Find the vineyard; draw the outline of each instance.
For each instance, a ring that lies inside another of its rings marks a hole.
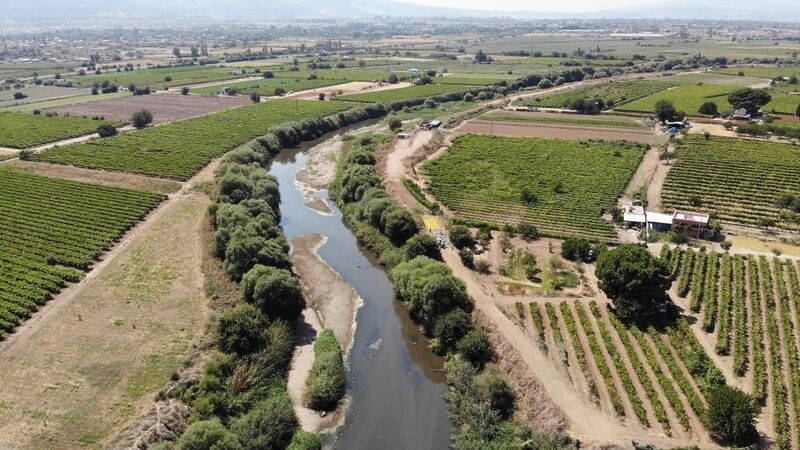
[[[0,338],[4,337],[70,282],[78,281],[95,260],[128,230],[164,199],[162,195],[30,175],[0,169],[0,270],[3,274],[0,284]]]
[[[603,411],[617,416],[620,420],[672,436],[694,436],[705,433],[706,411],[706,400],[712,388],[723,380],[722,374],[707,355],[685,320],[680,319],[668,327],[658,330],[651,327],[645,330],[623,324],[607,307],[594,301],[578,301],[563,301],[556,305],[550,302],[540,305],[532,302],[527,310],[519,304],[517,310],[522,326],[546,353],[556,367],[569,378],[579,392],[587,397]]]
[[[665,249],[661,257],[680,264],[677,295],[688,300],[689,308],[701,316],[701,330],[705,332],[703,338],[709,341],[738,378],[750,375],[752,382],[752,393],[758,402],[768,408],[773,420],[776,447],[780,449],[798,448],[797,436],[800,432],[800,351],[798,343],[800,339],[800,266],[797,261],[774,258],[770,261],[766,256],[745,256]]]
[[[671,85],[663,81],[636,80],[637,81],[611,82],[593,85],[564,91],[545,96],[525,99],[516,104],[524,106],[559,108],[568,107],[575,100],[586,98],[601,98],[609,107],[617,106],[664,90]]]
[[[794,146],[778,143],[717,137],[706,139],[701,135],[689,135],[684,137],[678,148],[678,156],[673,168],[668,172],[662,196],[665,207],[679,209],[700,209],[712,211],[723,221],[734,222],[750,225],[757,225],[765,219],[772,220],[781,228],[796,229],[798,225],[789,219],[775,203],[780,194],[800,192],[800,150]]]
[[[428,178],[430,192],[461,219],[497,225],[527,223],[535,225],[541,234],[555,237],[570,236],[582,236],[603,241],[612,241],[617,237],[612,225],[601,218],[602,212],[614,205],[635,171],[644,153],[644,146],[623,142],[603,142],[493,137],[482,135],[462,135],[455,139],[452,146],[440,157],[424,165],[423,172]],[[528,203],[523,201],[523,193],[527,194]]]
[[[50,150],[33,155],[32,160],[90,168],[134,173],[180,180],[186,180],[216,157],[268,132],[274,126],[291,121],[301,122],[310,119],[325,117],[352,108],[354,104],[342,102],[320,102],[284,100],[276,100],[224,111],[204,116],[85,143]]]
[[[73,76],[68,79],[77,87],[89,87],[95,82],[99,83],[105,81],[125,87],[130,84],[141,86],[149,85],[154,88],[161,88],[165,86],[176,86],[237,78],[243,75],[233,75],[231,68],[220,67],[191,66],[193,67],[179,67],[144,69],[129,71],[111,71],[97,75]]]
[[[437,95],[458,92],[465,92],[478,87],[476,86],[470,86],[446,84],[428,84],[430,85],[412,86],[403,88],[363,93],[351,94],[338,97],[338,99],[357,102],[376,103],[389,103],[421,99]]]
[[[670,89],[655,93],[639,100],[627,104],[619,109],[627,111],[650,113],[654,112],[656,103],[662,100],[666,100],[672,102],[678,111],[682,111],[689,115],[697,115],[700,107],[703,103],[710,101],[716,103],[720,111],[730,110],[731,106],[727,101],[727,95],[740,87],[732,85],[716,85],[704,84],[702,85],[690,85],[678,86]]]
[[[646,127],[645,121],[631,117],[604,115],[599,117],[589,115],[567,114],[530,113],[508,112],[489,112],[481,115],[479,119],[497,121],[521,122],[540,123],[562,125],[574,125],[581,126],[623,128],[640,129]]]
[[[51,116],[15,113],[1,113],[0,118],[0,147],[25,148],[94,133],[99,125],[110,122],[88,118],[77,117]],[[117,127],[122,123],[112,122]]]
[[[192,93],[203,95],[218,95],[222,87],[238,89],[242,94],[249,94],[253,92],[268,96],[275,95],[276,89],[283,89],[286,93],[291,92],[319,88],[337,84],[347,81],[339,79],[316,79],[312,80],[304,79],[280,78],[271,78],[255,81],[246,81],[233,83],[222,86],[212,86],[194,89],[191,90]]]

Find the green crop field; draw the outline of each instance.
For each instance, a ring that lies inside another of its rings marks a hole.
[[[648,125],[643,121],[633,117],[601,115],[601,116],[570,114],[522,113],[490,112],[481,116],[480,119],[498,121],[522,122],[556,124],[624,128],[643,128]]]
[[[463,85],[468,86],[473,86],[477,85],[482,86],[487,86],[491,85],[496,81],[501,80],[501,78],[480,77],[474,76],[476,77],[463,76],[459,74],[442,77],[436,77],[434,81],[438,84]]]
[[[673,103],[678,110],[690,115],[696,115],[700,106],[707,101],[711,101],[717,104],[720,111],[728,110],[732,108],[727,99],[728,94],[739,88],[737,86],[727,85],[690,85],[678,86],[665,91],[659,92],[623,106],[621,110],[637,112],[654,113],[655,105],[658,101],[667,100]]]
[[[161,195],[31,175],[0,169],[0,271],[3,275],[0,279],[0,338],[11,331],[65,286],[67,282],[77,282],[82,276],[82,272],[129,229],[165,198]]]
[[[413,86],[402,88],[379,91],[346,95],[338,97],[338,99],[350,101],[373,103],[388,103],[420,99],[432,96],[456,92],[465,92],[479,87],[477,86],[449,85],[438,84],[429,84],[431,85]]]
[[[338,80],[342,82],[355,81],[377,81],[386,80],[393,72],[389,69],[381,71],[373,69],[371,70],[346,69],[326,69],[291,71],[292,70],[277,71],[273,71],[267,68],[263,71],[272,71],[274,78],[309,79],[313,74],[317,79],[332,80]],[[402,72],[394,74],[400,79],[411,78],[411,74]]]
[[[89,90],[72,88],[38,85],[27,85],[18,89],[0,90],[0,107],[19,105],[34,102],[65,97],[78,96],[91,93]],[[20,92],[27,96],[21,100],[14,99],[14,93]]]
[[[244,76],[251,76],[251,74],[235,75],[231,73],[231,68],[202,66],[191,66],[187,67],[179,67],[135,70],[127,72],[123,71],[117,72],[107,72],[99,75],[89,74],[83,76],[75,75],[68,78],[74,85],[87,87],[96,82],[107,80],[112,83],[124,86],[131,84],[142,86],[148,85],[157,89],[167,86],[175,86],[238,78]],[[166,81],[169,76],[170,81]]]
[[[775,219],[780,227],[788,228],[797,226],[781,220],[781,212],[775,203],[778,196],[785,193],[800,193],[800,150],[796,146],[770,142],[718,137],[706,139],[702,136],[689,134],[680,142],[677,160],[666,178],[662,198],[665,206],[680,209],[696,209],[715,212],[721,220],[754,225],[762,218]]]
[[[216,157],[268,132],[270,128],[285,122],[319,118],[352,108],[355,104],[344,102],[331,102],[283,100],[275,100],[224,111],[174,123],[123,134],[117,136],[50,150],[33,155],[32,160],[91,168],[136,173],[185,181]]]
[[[562,108],[574,100],[586,98],[602,98],[607,105],[620,105],[664,90],[670,85],[665,81],[637,80],[622,82],[610,82],[557,92],[546,96],[525,99],[517,103],[517,105],[539,107]]]
[[[18,113],[0,113],[0,146],[14,148],[26,148],[88,134],[94,133],[99,125],[105,123],[111,123],[118,127],[122,125],[118,122],[111,122],[80,117],[58,116],[48,117],[44,115],[38,115]]]
[[[771,79],[781,76],[782,77],[787,77],[793,75],[800,77],[800,65],[796,66],[755,66],[731,67],[719,69],[715,69],[713,72],[731,75],[737,75],[741,72],[744,76]]]
[[[270,96],[275,95],[276,88],[281,88],[286,92],[291,92],[318,88],[338,84],[345,82],[344,80],[322,79],[309,80],[305,79],[275,78],[253,81],[238,82],[217,86],[212,86],[201,88],[193,89],[189,92],[202,95],[218,95],[222,88],[235,88],[245,95],[256,92],[262,95]]]
[[[645,151],[644,146],[620,142],[586,142],[550,139],[511,138],[470,135],[456,137],[450,148],[440,157],[425,165],[423,170],[430,182],[430,189],[433,195],[460,218],[499,225],[527,222],[536,226],[542,234],[558,237],[569,236],[583,236],[604,241],[614,240],[617,236],[612,226],[601,218],[601,210],[614,206],[636,169]],[[525,189],[536,197],[530,204],[524,203],[521,196]]]

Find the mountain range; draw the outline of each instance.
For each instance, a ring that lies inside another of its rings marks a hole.
[[[560,19],[571,18],[608,18],[699,19],[785,21],[800,22],[800,8],[796,0],[762,0],[757,2],[745,0],[683,0],[667,1],[657,0],[651,5],[627,7],[590,12],[558,13],[543,11],[491,11],[449,8],[403,2],[396,0],[276,0],[264,1],[242,0],[121,0],[114,2],[103,0],[83,0],[69,4],[61,0],[27,0],[15,2],[9,0],[0,10],[0,20],[32,21],[37,20],[79,19],[114,16],[164,17],[175,16],[306,18],[314,17],[331,18],[368,18],[376,15],[402,17],[478,17],[503,16],[523,19],[544,18]]]

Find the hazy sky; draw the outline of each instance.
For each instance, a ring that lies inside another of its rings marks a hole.
[[[503,10],[532,11],[569,12],[604,11],[619,7],[663,3],[661,0],[564,0],[560,1],[544,0],[494,0],[490,1],[484,0],[400,0],[409,3],[417,3],[432,6],[454,7],[466,9]]]

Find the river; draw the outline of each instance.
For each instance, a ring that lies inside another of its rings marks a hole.
[[[306,206],[303,193],[296,182],[296,172],[305,166],[307,159],[306,151],[311,145],[306,145],[299,149],[286,149],[274,159],[270,171],[279,181],[282,213],[281,224],[289,242],[298,237],[316,232],[327,237],[327,241],[319,250],[319,255],[355,289],[363,300],[363,305],[358,311],[356,321],[357,325],[348,365],[348,395],[351,399],[343,426],[337,430],[333,439],[325,436],[324,441],[338,449],[444,449],[448,447],[451,426],[445,405],[446,381],[441,369],[443,361],[429,350],[427,339],[421,334],[399,302],[395,301],[393,288],[385,270],[370,253],[359,246],[355,237],[343,222],[341,213],[332,201],[328,201],[333,213],[329,215],[319,214]],[[323,197],[327,200],[327,192],[319,192]]]

